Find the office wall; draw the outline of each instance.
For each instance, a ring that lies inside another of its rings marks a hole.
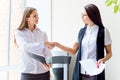
[[[48,36],[48,39],[51,40],[51,0],[26,0],[26,3],[24,3],[25,5],[25,7],[33,7],[37,9],[39,18],[39,23],[37,25],[40,29],[46,32]]]
[[[120,74],[120,63],[117,61],[120,61],[120,51],[119,46],[120,36],[119,38],[120,30],[120,22],[119,24],[120,18],[120,13],[114,14],[113,11],[113,7],[106,7],[105,4],[105,0],[72,0],[52,0],[52,41],[57,41],[67,46],[73,47],[72,46],[77,38],[77,34],[80,28],[84,26],[83,25],[81,18],[81,15],[80,15],[84,5],[89,4],[87,3],[92,3],[96,4],[99,8],[101,13],[103,23],[109,30],[111,35],[112,41],[112,50],[113,54],[112,58],[108,61],[105,63],[107,63],[106,68],[106,80],[120,80],[120,76],[117,74]],[[70,74],[69,80],[72,80],[72,74],[75,61],[76,55],[74,55],[72,59],[72,61],[70,65],[70,71],[69,76]],[[60,49],[56,48],[54,49],[58,49],[58,50]]]

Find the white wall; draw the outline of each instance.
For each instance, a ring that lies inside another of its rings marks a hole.
[[[52,37],[53,41],[58,41],[66,45],[72,45],[77,38],[77,32],[79,31],[80,25],[80,17],[81,19],[80,13],[80,9],[79,11],[80,6],[78,5],[80,5],[79,0],[68,0],[70,1],[66,0],[52,0]]]
[[[106,80],[120,80],[120,76],[117,74],[120,74],[120,63],[117,61],[120,61],[120,51],[119,46],[120,36],[119,38],[120,30],[120,22],[119,24],[120,18],[120,13],[114,14],[113,11],[113,7],[106,7],[105,4],[105,0],[73,0],[52,0],[52,39],[53,41],[57,41],[67,46],[68,46],[72,47],[77,38],[77,34],[80,28],[84,26],[83,25],[81,18],[81,11],[83,8],[83,6],[89,3],[93,3],[97,5],[99,7],[101,14],[103,23],[109,30],[111,35],[112,41],[112,49],[113,55],[111,59],[107,62],[106,71]],[[72,80],[72,73],[75,61],[75,56],[73,56],[73,59],[70,65],[70,79],[68,80]]]
[[[51,40],[51,0],[26,0],[25,3],[26,1],[25,6],[26,7],[32,7],[36,8],[38,12],[39,22],[37,26],[42,30],[46,32],[48,36],[48,39]]]

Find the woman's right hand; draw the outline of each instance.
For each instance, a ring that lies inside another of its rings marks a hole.
[[[53,46],[58,46],[60,44],[57,42],[51,42],[51,44],[55,45]]]
[[[51,42],[45,41],[45,47],[46,45],[49,49],[53,49],[55,45]]]

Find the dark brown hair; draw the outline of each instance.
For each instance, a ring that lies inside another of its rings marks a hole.
[[[84,7],[87,13],[87,14],[94,24],[98,25],[100,28],[103,27],[104,27],[102,23],[101,16],[99,10],[97,6],[93,4],[89,4]]]

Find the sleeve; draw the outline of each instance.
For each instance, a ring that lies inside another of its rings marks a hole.
[[[43,52],[45,57],[48,58],[46,57],[51,57],[52,55],[51,56],[51,52],[45,45],[44,51]],[[48,34],[44,33],[44,37],[43,35],[45,41],[48,40],[47,35]]]
[[[44,36],[44,41],[48,40],[47,35],[45,32],[44,33],[43,38]]]
[[[53,56],[52,55],[50,50],[46,47],[45,48],[43,52],[46,58]]]
[[[112,42],[110,34],[107,28],[105,28],[105,42],[104,40],[105,44],[104,42],[105,46],[111,44]]]
[[[45,46],[44,45],[44,41],[32,43],[28,43],[24,40],[24,36],[22,35],[21,31],[17,30],[15,32],[15,36],[16,42],[19,48],[27,52],[36,53],[36,51],[39,51],[37,50],[41,51],[41,55],[42,53],[42,52]]]

